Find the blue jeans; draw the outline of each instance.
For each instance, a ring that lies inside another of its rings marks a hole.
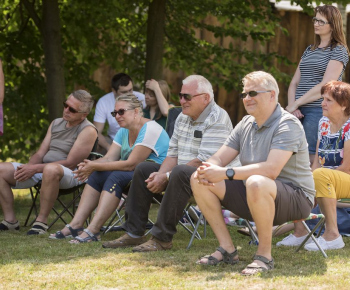
[[[318,127],[319,121],[321,118],[323,114],[322,109],[321,107],[300,107],[299,109],[304,116],[304,117],[300,120],[304,128],[305,133],[308,144],[308,146],[309,154],[313,154],[313,156],[316,152],[316,147],[318,136]]]

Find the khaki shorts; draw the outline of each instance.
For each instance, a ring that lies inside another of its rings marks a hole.
[[[310,213],[312,208],[312,204],[301,189],[291,184],[285,184],[278,180],[275,180],[277,188],[277,193],[275,201],[275,215],[273,223],[275,225],[280,225],[286,222],[306,218]],[[240,217],[253,221],[248,205],[246,195],[246,188],[242,180],[225,180],[226,190],[225,196],[221,203],[224,207]]]
[[[63,167],[64,174],[61,180],[60,179],[59,188],[62,189],[66,189],[71,188],[80,184],[82,184],[83,183],[74,178],[74,174],[73,174],[72,170],[61,165],[62,169]],[[11,188],[15,189],[24,189],[29,188],[35,186],[38,182],[42,180],[42,173],[36,173],[29,179],[25,181],[21,182],[16,182],[16,185]],[[22,165],[21,163],[13,162],[12,163],[12,164],[16,170],[18,166]]]

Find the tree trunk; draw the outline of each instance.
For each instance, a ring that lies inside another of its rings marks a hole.
[[[61,117],[63,108],[62,103],[65,99],[65,88],[64,71],[63,52],[61,40],[61,35],[60,14],[58,4],[58,0],[43,0],[43,10],[42,29],[43,45],[45,60],[45,70],[47,90],[47,95],[49,114],[49,120],[51,121],[56,118]]]
[[[158,80],[163,78],[163,65],[162,61],[164,49],[165,25],[165,12],[166,0],[153,0],[149,6],[149,10],[147,24],[147,32],[146,55],[145,81],[149,79],[154,79]]]

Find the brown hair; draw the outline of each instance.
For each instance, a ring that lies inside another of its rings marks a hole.
[[[168,83],[164,80],[159,80],[157,81],[158,83],[162,94],[167,101],[168,102],[169,102],[171,93],[170,94],[170,89]],[[155,116],[155,120],[157,120],[161,118],[162,116],[162,114],[159,108],[158,103],[157,106]],[[154,91],[150,89],[146,89],[146,92],[151,96],[155,98],[156,97]],[[149,109],[149,106],[147,106],[146,109]]]
[[[341,14],[339,10],[335,7],[331,5],[324,5],[322,6],[317,6],[315,9],[315,17],[317,13],[319,13],[327,19],[332,30],[330,43],[327,45],[330,46],[332,50],[333,49],[339,44],[340,44],[346,48],[349,55],[349,51],[346,42],[345,35],[343,29],[343,23]],[[314,43],[312,47],[312,51],[313,50],[317,49],[320,44],[321,41],[320,36],[315,34],[314,39]]]
[[[331,81],[322,86],[321,91],[321,95],[323,95],[326,93],[330,95],[340,106],[345,106],[344,114],[347,116],[350,116],[350,84],[344,82],[338,81]]]

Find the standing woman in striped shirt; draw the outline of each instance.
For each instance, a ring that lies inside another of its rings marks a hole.
[[[323,85],[332,80],[342,80],[342,76],[349,59],[349,52],[342,27],[342,19],[340,11],[336,7],[329,5],[315,7],[315,16],[313,19],[315,33],[314,44],[307,47],[301,58],[301,60],[290,84],[288,91],[288,105],[285,109],[300,119],[303,125],[309,146],[309,151],[310,161],[312,165],[316,150],[318,125],[319,121],[322,116],[321,100],[321,89]]]

